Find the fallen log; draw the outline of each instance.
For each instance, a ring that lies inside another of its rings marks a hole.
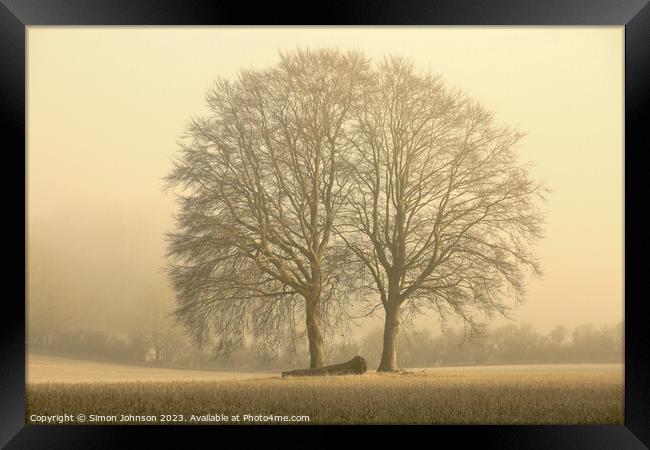
[[[282,377],[297,376],[319,376],[338,375],[361,374],[365,373],[367,370],[367,364],[364,358],[356,356],[349,361],[344,363],[312,369],[302,369],[282,372]]]

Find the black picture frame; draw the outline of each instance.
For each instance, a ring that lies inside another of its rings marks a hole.
[[[275,447],[272,440],[280,428],[284,435],[282,446],[318,447],[340,439],[331,430],[361,431],[364,440],[405,439],[405,445],[415,445],[415,440],[437,446],[448,440],[461,448],[470,442],[487,448],[626,449],[647,448],[650,444],[650,362],[648,356],[650,342],[644,296],[641,287],[644,267],[638,264],[647,238],[640,240],[644,207],[631,199],[641,196],[641,156],[648,147],[645,131],[648,120],[650,65],[650,7],[647,0],[482,0],[404,0],[367,2],[352,0],[313,4],[309,10],[307,1],[297,5],[265,2],[155,0],[0,0],[0,109],[2,116],[3,166],[6,183],[3,201],[11,210],[4,210],[3,221],[8,228],[2,243],[12,243],[14,255],[5,255],[4,279],[10,288],[2,300],[0,336],[0,444],[12,448],[136,448],[135,438],[155,439],[165,447],[201,440],[228,448],[248,448],[247,441],[253,439]],[[496,426],[328,427],[301,426],[255,427],[255,433],[237,433],[237,444],[225,445],[225,435],[248,429],[228,427],[94,426],[25,426],[25,253],[19,242],[26,244],[25,194],[26,106],[25,74],[26,26],[35,25],[256,25],[260,24],[307,25],[616,25],[625,28],[625,425],[604,426]]]

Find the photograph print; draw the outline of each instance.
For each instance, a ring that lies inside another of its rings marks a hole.
[[[26,33],[26,236],[26,422],[31,425],[540,424],[624,424],[624,299],[623,295],[624,27],[537,27],[298,27],[102,27],[28,26]]]

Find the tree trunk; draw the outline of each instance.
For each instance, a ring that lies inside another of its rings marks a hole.
[[[389,307],[385,310],[386,314],[381,362],[377,371],[380,372],[393,372],[398,370],[397,363],[397,340],[400,322],[400,316],[399,306],[394,306],[389,303]]]
[[[310,300],[308,298],[306,309],[306,323],[310,355],[310,369],[322,368],[324,364],[324,352],[323,335],[321,329],[320,298],[317,297]]]
[[[365,373],[367,370],[367,364],[364,358],[356,355],[353,359],[345,363],[323,367],[282,372],[282,377],[295,376],[313,376],[336,375],[361,374]]]

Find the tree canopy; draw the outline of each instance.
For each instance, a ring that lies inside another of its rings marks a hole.
[[[218,348],[226,350],[242,343],[247,333],[271,347],[294,345],[304,322],[313,368],[324,366],[323,328],[345,320],[349,303],[381,306],[386,313],[381,370],[397,370],[397,338],[402,314],[415,315],[430,307],[444,317],[450,314],[462,318],[471,331],[481,327],[476,313],[508,313],[505,299],[510,292],[523,299],[526,273],[541,274],[532,247],[542,237],[543,217],[536,200],[543,198],[544,188],[529,178],[527,167],[517,161],[515,149],[523,135],[512,128],[498,125],[492,113],[463,93],[448,88],[439,76],[418,73],[411,61],[393,56],[374,63],[359,52],[324,49],[282,53],[278,64],[265,70],[243,71],[233,80],[219,79],[206,96],[209,114],[192,120],[180,144],[180,154],[167,180],[168,187],[180,187],[177,230],[169,235],[170,275],[180,303],[176,314],[199,341],[216,335]]]

